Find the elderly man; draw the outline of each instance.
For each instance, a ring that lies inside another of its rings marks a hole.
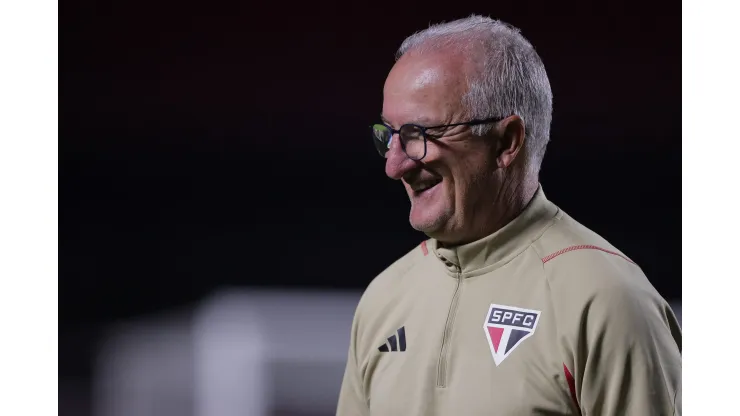
[[[575,221],[546,198],[537,178],[548,141],[553,99],[545,68],[534,48],[511,25],[474,15],[462,20],[433,26],[404,40],[385,84],[381,123],[372,126],[374,143],[386,161],[386,175],[403,183],[411,202],[410,224],[430,237],[375,278],[365,292],[357,308],[352,327],[350,348],[338,405],[338,415],[669,415],[681,413],[681,331],[674,314],[634,262],[592,231]]]

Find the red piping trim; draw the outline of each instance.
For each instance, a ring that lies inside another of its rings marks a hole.
[[[421,249],[425,257],[426,256],[428,255],[428,250],[426,241],[423,241],[421,244]]]
[[[551,254],[541,259],[544,264],[551,260],[560,255],[571,251],[580,250],[586,250],[588,249],[593,250],[597,250],[620,257],[630,262],[631,263],[635,264],[632,260],[623,255],[619,253],[604,249],[600,247],[592,245],[575,245],[561,250]]]
[[[566,380],[570,391],[571,397],[577,409],[579,414],[582,414],[576,393],[575,381],[573,376],[565,364],[563,364],[563,368],[565,375]]]

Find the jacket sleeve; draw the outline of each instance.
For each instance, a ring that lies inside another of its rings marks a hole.
[[[362,373],[358,360],[358,352],[357,348],[358,336],[359,307],[355,314],[353,321],[350,338],[350,344],[345,371],[340,391],[336,416],[364,416],[369,415],[368,403],[365,397],[365,392]]]
[[[574,383],[576,398],[583,415],[681,415],[681,330],[671,308],[651,287],[647,289],[640,285],[621,284],[600,290],[590,297],[580,315],[577,341],[573,347],[574,371],[569,382]]]

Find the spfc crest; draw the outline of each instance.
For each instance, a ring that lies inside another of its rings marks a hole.
[[[491,304],[484,325],[484,329],[494,361],[497,366],[507,357],[511,354],[514,349],[518,346],[527,338],[534,334],[540,313],[540,311],[526,309],[510,306]]]

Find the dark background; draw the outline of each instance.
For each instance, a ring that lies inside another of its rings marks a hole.
[[[437,6],[399,2],[332,3],[320,2],[168,2],[68,0],[60,3],[60,190],[60,385],[78,385],[75,398],[59,398],[84,404],[96,338],[106,325],[121,319],[187,306],[222,285],[363,289],[375,275],[424,238],[408,226],[408,201],[401,185],[386,178],[366,127],[378,119],[382,102],[382,84],[404,37],[433,23],[479,13],[512,22],[535,45],[546,65],[555,98],[552,139],[540,179],[549,198],[582,223],[599,233],[641,265],[662,296],[680,300],[680,162],[681,70],[680,3],[664,1],[576,2],[515,2],[459,1]]]

